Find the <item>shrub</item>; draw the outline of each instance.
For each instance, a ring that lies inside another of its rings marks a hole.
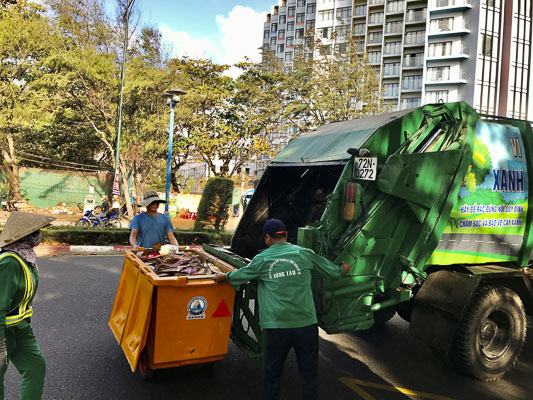
[[[213,229],[217,232],[223,229],[229,217],[229,207],[231,204],[234,184],[232,180],[220,177],[215,177],[208,179],[201,198],[194,227],[197,230]]]
[[[130,232],[128,229],[92,229],[65,227],[51,227],[43,229],[43,244],[50,245],[64,244],[73,245],[129,245],[128,240]],[[200,232],[188,230],[175,230],[174,234],[180,245],[199,245],[203,243],[207,243],[217,245],[229,245],[231,239],[232,233],[228,232],[214,232],[204,231]]]

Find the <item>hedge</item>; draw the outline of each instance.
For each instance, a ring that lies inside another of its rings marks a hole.
[[[50,227],[43,230],[43,244],[52,245],[66,244],[71,245],[129,245],[128,241],[130,232],[128,229],[106,228],[91,229],[70,227]],[[231,240],[232,233],[224,231],[216,233],[212,231],[175,230],[174,234],[180,245],[199,245],[203,243],[207,243],[217,245],[229,245]]]

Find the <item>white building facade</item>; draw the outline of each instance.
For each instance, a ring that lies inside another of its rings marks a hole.
[[[264,27],[263,49],[271,49],[289,72],[296,44],[304,44],[304,35],[310,34],[327,42],[336,33],[337,39],[351,33],[358,43],[358,52],[367,53],[369,62],[379,74],[385,103],[392,110],[412,108],[428,103],[466,101],[481,113],[533,120],[532,76],[530,72],[531,56],[533,0],[316,0],[281,0],[268,15]],[[306,57],[312,57],[313,53],[306,53]]]

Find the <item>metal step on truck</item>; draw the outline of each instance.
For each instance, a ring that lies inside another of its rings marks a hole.
[[[527,318],[533,313],[533,274],[529,268],[533,244],[532,229],[533,210],[529,210],[528,194],[533,190],[528,177],[533,167],[533,133],[529,122],[480,115],[465,102],[433,105],[356,120],[328,124],[293,140],[275,157],[263,175],[235,232],[229,249],[205,247],[206,251],[240,269],[265,246],[259,239],[262,225],[268,218],[280,218],[288,228],[289,241],[311,249],[336,263],[348,262],[352,265],[348,275],[335,282],[315,275],[312,284],[320,327],[330,334],[365,329],[384,322],[396,313],[409,322],[411,334],[425,341],[438,356],[464,373],[480,380],[498,379],[516,363],[526,338]],[[252,356],[262,355],[263,338],[258,319],[255,285],[251,283],[241,288],[236,294],[231,337]]]

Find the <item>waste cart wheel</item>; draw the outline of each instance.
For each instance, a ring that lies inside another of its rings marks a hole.
[[[523,304],[517,293],[508,288],[501,286],[485,286],[478,290],[474,295],[458,327],[450,352],[450,360],[465,373],[481,381],[489,381],[498,379],[514,366],[522,349],[526,334],[526,316]]]
[[[144,349],[141,353],[139,359],[139,371],[143,379],[148,381],[153,379],[155,376],[155,370],[150,367],[148,360],[148,355],[146,349]]]

